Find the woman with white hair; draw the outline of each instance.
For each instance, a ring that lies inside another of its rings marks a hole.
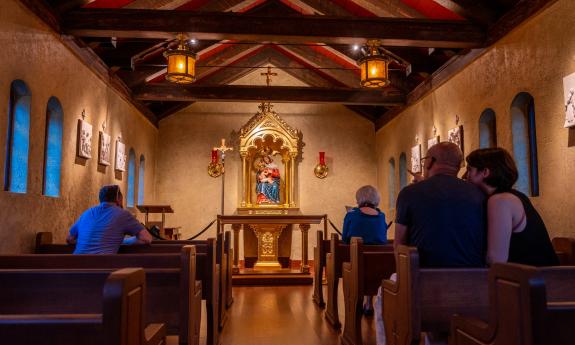
[[[377,207],[380,201],[380,195],[377,189],[370,185],[366,185],[357,190],[356,195],[357,207],[348,211],[344,219],[342,239],[345,243],[349,244],[352,237],[362,237],[364,244],[374,245],[387,244],[387,227],[385,215]],[[372,296],[364,296],[363,311],[364,315],[371,316],[374,312],[372,300]]]
[[[378,206],[380,201],[380,195],[377,189],[370,185],[366,185],[357,190],[356,195],[357,207],[349,210],[344,219],[342,238],[343,242],[349,244],[352,237],[362,237],[364,244],[370,244],[374,245],[387,243],[387,227],[385,214],[379,210]]]

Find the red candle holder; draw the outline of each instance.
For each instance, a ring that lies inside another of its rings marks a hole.
[[[223,170],[223,166],[222,164],[218,162],[218,150],[212,150],[211,153],[211,161],[209,165],[208,166],[208,174],[212,177],[218,177],[222,174]]]
[[[315,176],[322,179],[326,177],[328,173],[328,168],[325,162],[325,152],[319,152],[319,162],[314,169],[314,172]]]

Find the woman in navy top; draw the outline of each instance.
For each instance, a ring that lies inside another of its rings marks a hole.
[[[352,237],[362,237],[364,244],[374,245],[387,243],[387,227],[385,215],[377,207],[380,201],[380,195],[376,188],[370,185],[366,185],[358,189],[356,193],[356,200],[359,207],[349,210],[344,219],[342,239],[344,243],[349,244]]]
[[[342,239],[348,245],[352,237],[362,237],[364,244],[374,245],[387,243],[387,228],[385,216],[377,207],[380,201],[380,195],[376,188],[370,185],[366,185],[358,189],[356,193],[356,200],[359,207],[349,210],[344,219]],[[372,300],[372,296],[364,296],[363,309],[364,315],[371,316],[374,312]]]

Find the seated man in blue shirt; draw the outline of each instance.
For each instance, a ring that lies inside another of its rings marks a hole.
[[[141,223],[130,213],[122,208],[122,194],[118,185],[109,185],[101,188],[99,195],[100,204],[85,211],[71,228],[67,240],[68,243],[76,243],[74,254],[113,254],[117,253],[121,244],[148,244],[152,242],[152,237]],[[126,235],[133,237],[124,239]]]

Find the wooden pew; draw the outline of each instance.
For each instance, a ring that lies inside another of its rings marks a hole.
[[[575,239],[571,238],[560,237],[552,238],[552,244],[555,251],[560,261],[560,265],[575,265]]]
[[[227,261],[226,280],[226,308],[228,308],[232,305],[233,301],[232,286],[233,280],[233,259],[234,255],[232,243],[231,231],[226,231],[224,237],[224,250],[226,254]]]
[[[37,345],[50,345],[71,344],[94,345],[98,344],[119,345],[127,344],[142,345],[159,345],[165,343],[166,329],[164,324],[150,324],[145,326],[146,305],[144,301],[146,293],[146,279],[142,268],[126,268],[114,272],[94,270],[83,271],[65,270],[0,270],[0,339],[2,344]]]
[[[339,240],[339,236],[336,234],[331,234],[329,253],[326,254],[326,269],[327,291],[327,301],[325,315],[327,321],[335,328],[340,328],[341,324],[338,311],[338,291],[339,279],[342,278],[342,266],[344,262],[349,262],[350,258],[350,245],[345,244]],[[388,243],[386,246],[390,246]]]
[[[324,269],[326,265],[326,257],[330,250],[330,241],[327,239],[324,240],[323,235],[323,231],[319,230],[316,235],[317,236],[316,245],[314,248],[314,290],[312,298],[315,303],[320,307],[325,307],[325,303],[323,295],[323,275]]]
[[[336,234],[331,234],[329,253],[326,254],[326,269],[327,291],[327,299],[325,315],[326,320],[335,328],[340,328],[341,324],[339,319],[338,308],[338,290],[339,280],[342,276],[342,263],[349,261],[349,245],[345,244],[339,240],[339,236]]]
[[[180,254],[166,253],[138,254],[86,255],[57,254],[5,255],[0,256],[0,268],[23,269],[115,269],[125,267],[141,267],[145,269],[147,285],[146,303],[148,308],[147,321],[152,322],[166,322],[168,334],[178,334],[180,343],[198,344],[201,319],[202,282],[196,280],[204,278],[211,279],[206,273],[213,270],[209,268],[201,270],[205,275],[197,275],[198,267],[208,264],[207,253],[195,254],[195,246],[183,246]],[[208,330],[218,327],[208,323]],[[214,240],[210,238],[211,246],[215,246]],[[208,308],[208,319],[210,310]]]
[[[361,321],[363,313],[363,300],[364,296],[375,296],[381,284],[382,279],[386,279],[395,272],[395,265],[394,250],[392,245],[364,245],[362,239],[353,237],[351,242],[350,249],[350,262],[344,262],[342,269],[345,310],[345,322],[343,332],[341,336],[341,342],[345,345],[362,344],[361,327]]]
[[[419,269],[419,256],[415,247],[399,246],[396,253],[396,269],[397,281],[386,280],[382,281],[383,303],[382,309],[387,345],[396,345],[419,344],[421,332],[432,332],[438,334],[448,334],[452,315],[457,313],[485,319],[487,315],[488,303],[488,291],[487,284],[488,270],[484,268],[451,268],[447,269],[431,268]]]
[[[220,268],[218,271],[219,276],[218,280],[220,285],[217,291],[218,302],[216,306],[218,308],[217,313],[217,322],[219,329],[223,328],[226,318],[226,309],[230,306],[233,301],[232,294],[232,265],[233,253],[231,247],[231,238],[226,242],[224,236],[218,236],[216,243],[216,261]],[[179,253],[181,246],[192,244],[195,245],[198,253],[206,253],[207,240],[162,240],[160,241],[154,241],[149,245],[121,245],[119,251],[120,254],[136,254],[159,253]],[[57,254],[72,253],[74,249],[74,245],[53,243],[53,236],[51,232],[40,232],[36,234],[35,253],[40,254]],[[227,231],[228,235],[231,237],[231,232]]]
[[[489,293],[490,301],[489,322],[457,315],[453,317],[451,330],[450,345],[494,344],[517,345],[566,345],[575,343],[575,267],[558,267],[538,268],[531,266],[501,263],[493,265],[489,273]]]

